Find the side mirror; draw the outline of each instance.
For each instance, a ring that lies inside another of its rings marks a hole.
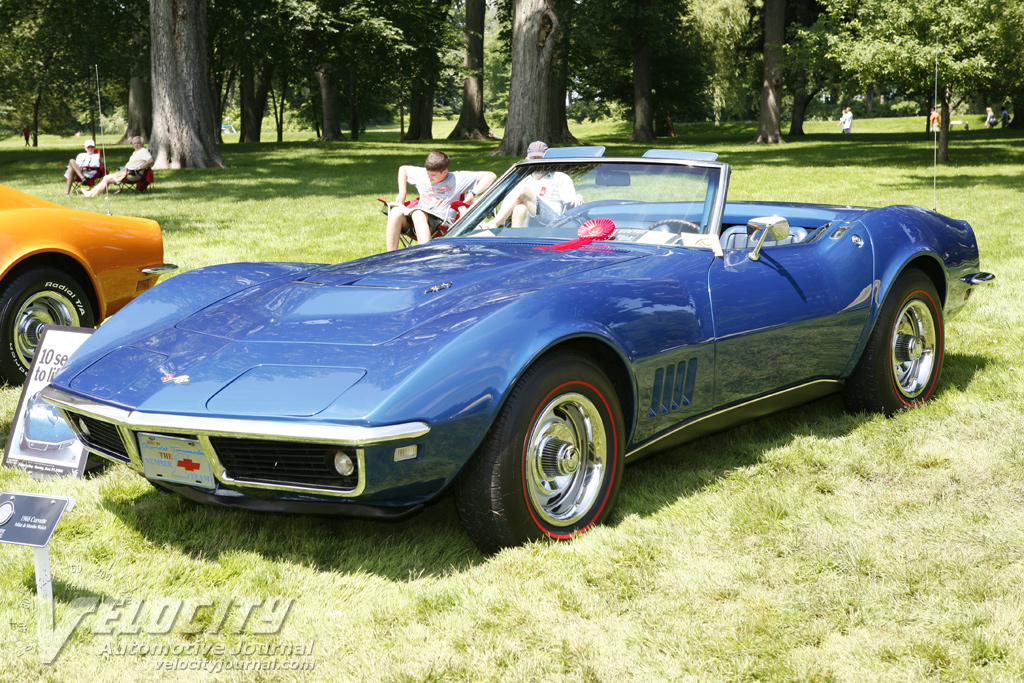
[[[747,257],[752,261],[758,261],[760,257],[760,251],[765,241],[778,241],[787,238],[790,232],[790,227],[787,219],[780,216],[770,216],[750,219],[747,224],[748,234],[752,234],[756,231],[760,231],[761,235],[755,248]]]

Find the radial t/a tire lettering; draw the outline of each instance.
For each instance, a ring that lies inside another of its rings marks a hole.
[[[76,280],[60,270],[49,267],[35,267],[16,275],[3,285],[0,297],[0,377],[12,385],[22,384],[29,369],[45,325],[54,325],[78,327],[94,327],[95,315],[86,291]]]
[[[607,519],[614,505],[621,480],[625,434],[621,408],[612,384],[592,359],[572,352],[554,352],[530,367],[510,392],[487,438],[455,485],[455,498],[460,518],[473,541],[486,553],[538,539],[566,540]]]
[[[888,415],[920,405],[930,398],[938,383],[944,351],[944,328],[941,303],[932,281],[919,270],[907,270],[897,279],[885,300],[874,328],[859,363],[844,387],[843,397],[848,409],[854,412],[880,412]]]

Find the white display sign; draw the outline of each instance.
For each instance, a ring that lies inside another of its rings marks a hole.
[[[4,465],[22,467],[35,477],[61,476],[73,473],[81,477],[87,458],[86,450],[56,408],[42,400],[39,394],[71,356],[92,333],[93,329],[47,325],[36,350],[11,427],[3,460]]]

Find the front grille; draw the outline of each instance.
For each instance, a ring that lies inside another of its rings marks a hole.
[[[129,456],[116,426],[92,417],[74,413],[70,413],[75,431],[88,449],[110,458],[115,459],[123,463],[128,464],[130,460]]]
[[[357,486],[359,474],[355,449],[326,444],[225,437],[211,437],[210,441],[228,476],[233,479],[276,485],[312,486],[335,490],[353,490]],[[342,450],[349,455],[357,469],[350,475],[343,477],[333,467],[334,452]]]

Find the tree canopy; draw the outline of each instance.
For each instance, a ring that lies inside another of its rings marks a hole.
[[[0,0],[0,121],[9,127],[65,134],[76,129],[97,132],[96,74],[99,70],[104,117],[123,120],[124,135],[206,136],[204,132],[167,123],[168,112],[150,103],[183,73],[200,80],[181,101],[210,101],[197,119],[215,142],[261,142],[265,118],[273,121],[279,141],[286,125],[312,127],[320,140],[356,139],[368,123],[398,119],[404,139],[432,139],[434,114],[461,115],[457,136],[487,139],[490,124],[506,128],[500,152],[518,155],[530,140],[544,138],[551,144],[574,144],[569,121],[609,116],[632,122],[632,139],[643,142],[675,134],[675,121],[760,119],[759,140],[781,140],[781,120],[790,117],[789,135],[800,135],[806,116],[836,117],[844,105],[857,107],[859,117],[875,108],[924,116],[932,105],[941,110],[940,159],[948,158],[948,121],[958,114],[1007,104],[1015,114],[1014,125],[1024,125],[1024,5],[993,0],[712,0],[256,0],[242,5],[224,0],[187,0],[173,5],[206,41],[183,65],[165,57],[155,62],[152,18],[165,0],[40,0],[29,4]],[[940,86],[935,94],[936,59]]]

